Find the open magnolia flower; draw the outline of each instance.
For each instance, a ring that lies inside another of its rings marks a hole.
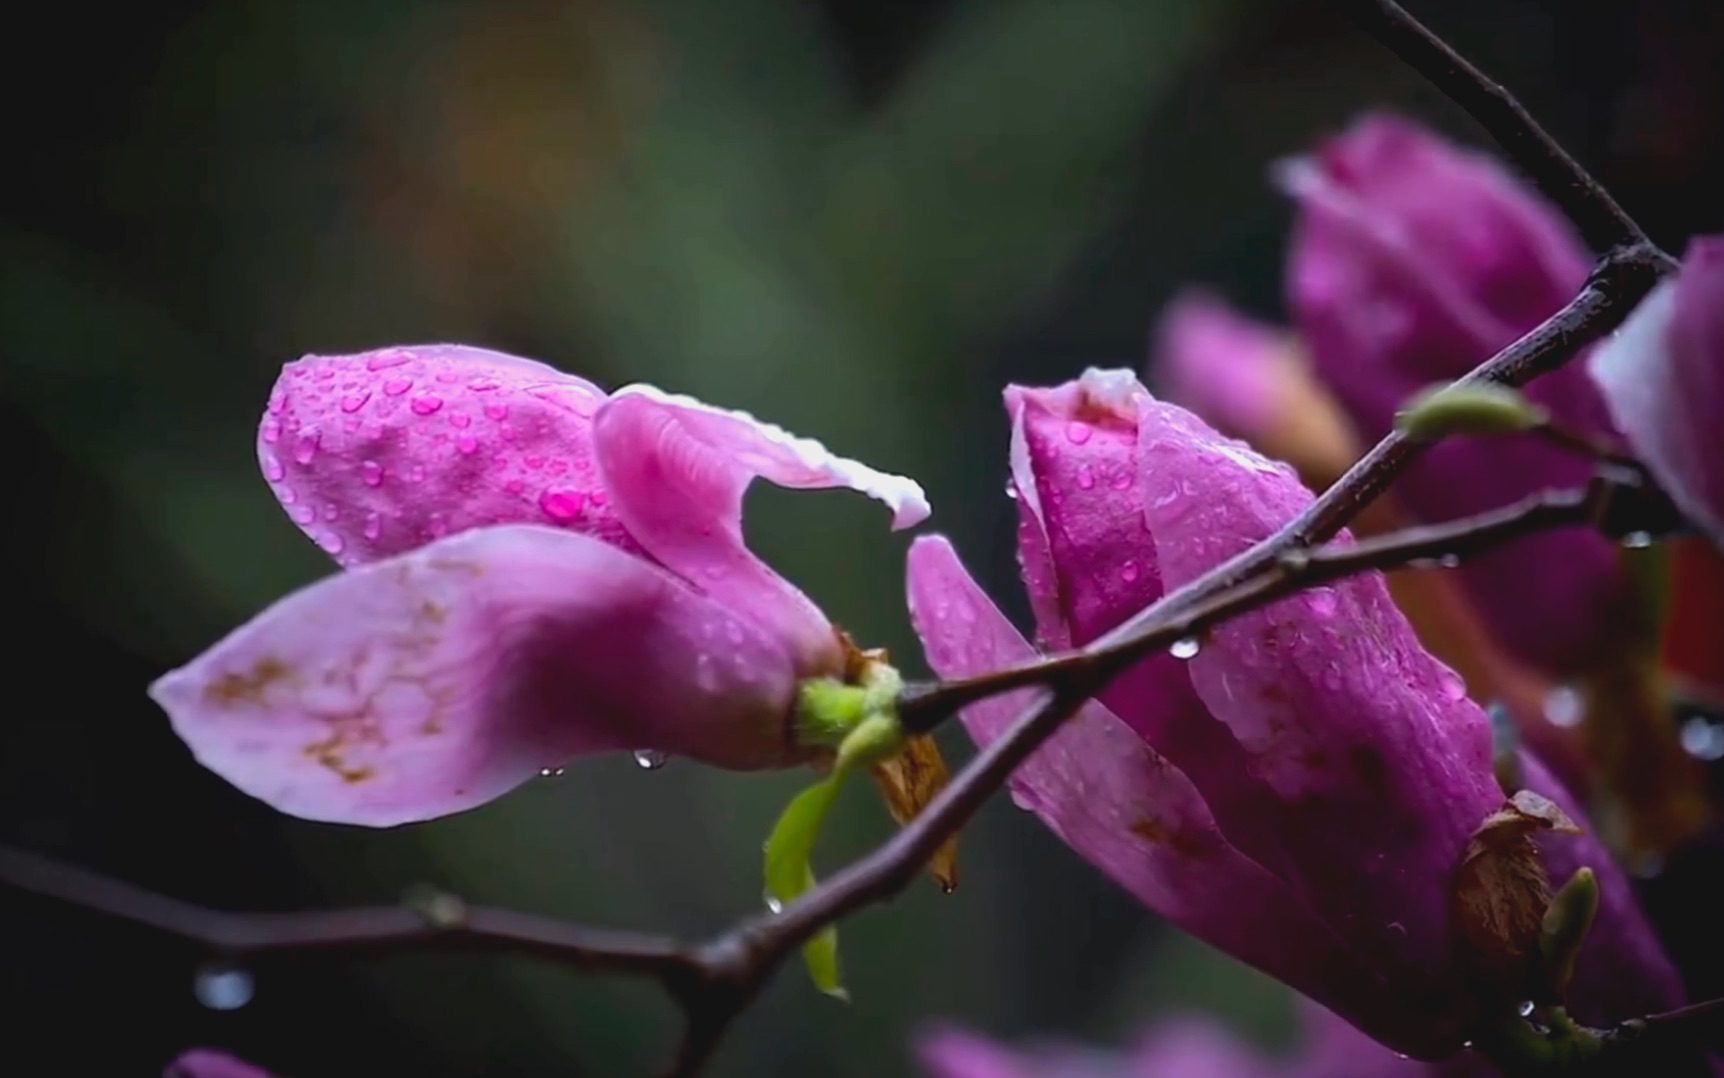
[[[1509,807],[1493,773],[1489,721],[1455,675],[1423,650],[1377,574],[1365,574],[1289,596],[1139,663],[1105,689],[1010,778],[1013,795],[1079,852],[1177,925],[1322,1002],[1388,1046],[1425,1059],[1453,1054],[1490,1009],[1542,996],[1537,960],[1526,950],[1548,898],[1531,835],[1540,830],[1573,831],[1574,808],[1534,760],[1524,763],[1524,785],[1546,796],[1519,795]],[[1054,389],[1009,388],[1012,486],[1020,509],[1019,553],[1042,645],[1058,650],[1092,641],[1161,596],[1260,541],[1309,504],[1311,495],[1291,473],[1176,407],[1153,399],[1128,371],[1094,372]],[[1611,861],[1589,836],[1548,836],[1546,858],[1561,880],[1584,863],[1597,871],[1602,912],[1579,960],[1574,1007],[1584,1021],[1605,1021],[1670,1005],[1681,998],[1676,976]],[[971,579],[946,540],[929,536],[912,545],[908,580],[913,619],[935,671],[956,678],[1023,662],[1035,653]],[[962,720],[979,743],[993,741],[1036,694],[1028,691],[971,705]]]
[[[612,393],[533,361],[464,346],[430,344],[345,356],[310,356],[285,367],[261,424],[258,449],[263,473],[294,522],[348,569],[285,598],[149,690],[202,763],[277,809],[301,817],[382,827],[471,808],[578,754],[619,749],[663,751],[734,769],[781,768],[811,755],[795,728],[799,687],[813,679],[852,680],[865,662],[810,600],[748,551],[740,528],[744,490],[756,476],[790,488],[850,487],[888,504],[898,529],[924,520],[929,508],[914,481],[877,472],[752,417],[637,384]]]

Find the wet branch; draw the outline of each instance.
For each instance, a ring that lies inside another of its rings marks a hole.
[[[692,1076],[703,1065],[732,1021],[789,954],[821,928],[906,888],[929,858],[1081,704],[1133,661],[1196,632],[1305,588],[1361,572],[1434,559],[1463,558],[1520,536],[1560,526],[1603,526],[1620,534],[1621,520],[1611,518],[1619,495],[1635,486],[1633,477],[1604,475],[1585,490],[1546,493],[1497,511],[1361,542],[1329,542],[1411,464],[1427,445],[1391,433],[1295,519],[1256,546],[1165,597],[1084,649],[983,678],[912,687],[902,699],[902,719],[909,730],[927,730],[982,697],[1029,686],[1044,687],[1046,697],[974,758],[924,812],[876,850],[821,882],[778,914],[756,913],[704,944],[581,927],[551,918],[465,904],[447,895],[404,906],[297,914],[244,914],[205,909],[23,852],[0,849],[0,882],[170,932],[232,957],[286,949],[402,950],[429,947],[464,947],[532,954],[578,968],[648,976],[661,982],[685,1010],[689,1024],[669,1073]],[[1391,0],[1335,0],[1346,14],[1468,111],[1574,221],[1601,258],[1579,295],[1545,322],[1477,367],[1465,380],[1521,385],[1560,366],[1622,323],[1631,309],[1674,264],[1588,173],[1507,93]],[[1689,1033],[1724,1016],[1722,1001],[1627,1021],[1608,1034],[1623,1043]]]

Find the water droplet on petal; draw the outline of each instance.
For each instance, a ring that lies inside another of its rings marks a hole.
[[[308,505],[295,506],[291,513],[292,520],[301,525],[311,524],[316,518],[316,512]]]
[[[1311,613],[1319,617],[1328,617],[1333,615],[1336,611],[1338,604],[1334,589],[1325,587],[1308,590],[1306,594],[1308,607]]]
[[[1684,750],[1697,759],[1710,762],[1724,759],[1724,726],[1718,725],[1701,716],[1695,716],[1682,725],[1680,735],[1680,741]]]
[[[1093,489],[1096,482],[1093,471],[1090,465],[1086,463],[1079,466],[1076,475],[1076,481],[1080,489],[1087,490]]]
[[[404,350],[396,349],[390,349],[377,353],[366,361],[366,370],[374,372],[403,365],[411,360],[412,354]]]
[[[458,381],[460,376],[455,371],[446,369],[437,372],[435,376],[436,381],[445,384],[452,384]]]
[[[385,471],[381,464],[372,460],[365,460],[361,466],[361,474],[362,480],[367,486],[374,487],[380,486],[385,476]]]
[[[1582,718],[1583,710],[1583,701],[1578,692],[1568,686],[1559,686],[1548,693],[1543,702],[1543,713],[1546,720],[1556,726],[1568,728],[1578,725]]]
[[[1437,565],[1442,568],[1447,569],[1452,569],[1460,566],[1461,560],[1459,556],[1455,554],[1447,554],[1436,559]]]
[[[471,416],[462,412],[452,412],[449,418],[449,423],[459,429],[465,429],[471,424]]]
[[[636,749],[633,754],[634,761],[638,767],[644,770],[657,770],[665,765],[667,757],[664,752],[654,749]]]
[[[546,515],[557,521],[569,521],[578,517],[585,502],[585,494],[574,490],[547,490],[539,497],[539,506]]]
[[[1129,469],[1122,469],[1115,474],[1110,482],[1113,489],[1122,491],[1131,487],[1134,477]]]
[[[539,470],[545,465],[545,458],[540,455],[528,455],[523,458],[523,463],[525,467],[531,470]]]
[[[456,439],[456,448],[458,452],[464,455],[470,455],[478,450],[478,443],[476,439],[471,436],[463,435]]]
[[[717,671],[712,656],[706,654],[702,654],[696,658],[695,679],[698,686],[708,692],[714,692],[718,689]]]
[[[1140,570],[1137,564],[1132,561],[1126,561],[1120,570],[1120,575],[1122,580],[1128,584],[1136,582],[1140,576]]]
[[[416,464],[410,468],[407,478],[411,483],[421,483],[425,478],[425,470],[422,465]]]
[[[285,506],[292,506],[297,500],[297,494],[291,487],[283,486],[277,489],[278,500]]]
[[[1185,637],[1173,643],[1169,648],[1169,654],[1176,659],[1188,660],[1198,655],[1201,649],[1201,641],[1195,637]]]
[[[368,515],[363,525],[362,533],[367,540],[375,540],[379,537],[381,530],[381,519],[378,513],[373,512]]]
[[[371,394],[369,390],[343,396],[340,401],[340,409],[345,413],[355,413],[370,399]]]
[[[264,458],[263,469],[266,479],[272,483],[279,481],[284,478],[285,470],[278,458],[273,454],[266,454]]]
[[[345,542],[339,534],[332,532],[324,532],[317,537],[317,543],[325,552],[333,556],[341,554],[345,547]]]
[[[487,378],[479,378],[468,383],[468,388],[473,391],[478,392],[486,392],[493,391],[499,388],[499,383]]]
[[[431,415],[440,410],[444,403],[441,397],[428,394],[415,398],[411,403],[410,408],[416,415],[425,416]]]
[[[323,520],[332,522],[338,519],[340,515],[340,507],[336,504],[332,502],[324,505],[322,512]]]
[[[1633,531],[1624,536],[1621,541],[1623,547],[1630,549],[1645,549],[1652,544],[1652,536],[1647,531]]]
[[[1093,433],[1093,428],[1088,424],[1078,421],[1071,421],[1066,425],[1065,432],[1068,441],[1076,445],[1083,445],[1089,441]]]
[[[239,1009],[247,1005],[255,995],[255,981],[249,972],[234,966],[222,964],[210,964],[199,969],[194,978],[194,994],[200,1004],[212,1010],[230,1011]]]
[[[292,455],[295,462],[301,465],[308,465],[314,458],[319,448],[320,436],[314,432],[303,435],[296,441]]]
[[[547,767],[541,768],[539,773],[542,778],[554,778],[562,776],[566,772],[566,768],[561,766],[555,767]]]
[[[412,379],[401,377],[395,377],[387,380],[383,383],[383,391],[390,396],[399,396],[407,392],[413,385]]]
[[[267,410],[270,415],[280,415],[285,411],[287,404],[286,397],[284,393],[277,391],[271,395],[267,406]]]
[[[281,426],[278,420],[271,418],[266,420],[261,424],[260,434],[262,441],[268,444],[274,444],[279,440],[281,432]]]
[[[501,422],[507,418],[509,411],[507,404],[486,404],[483,410],[486,417],[494,421]]]
[[[507,493],[519,495],[525,491],[525,482],[519,479],[510,479],[504,484],[504,488]]]

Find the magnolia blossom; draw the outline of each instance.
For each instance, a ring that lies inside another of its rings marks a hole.
[[[951,1026],[937,1027],[921,1037],[915,1052],[926,1078],[1488,1078],[1499,1071],[1470,1053],[1439,1065],[1410,1060],[1377,1043],[1328,1010],[1302,999],[1298,1007],[1303,1036],[1291,1055],[1275,1055],[1244,1040],[1210,1017],[1178,1013],[1156,1023],[1123,1052],[1060,1042],[1029,1043],[1016,1050]]]
[[[577,754],[616,749],[660,750],[739,770],[784,766],[808,755],[792,728],[797,686],[802,679],[844,675],[849,656],[842,638],[812,601],[748,552],[741,530],[743,492],[756,476],[792,488],[850,487],[890,505],[895,528],[922,521],[929,509],[916,483],[874,471],[754,418],[637,384],[607,395],[590,383],[529,360],[463,346],[433,345],[344,356],[310,356],[285,367],[262,420],[258,449],[264,475],[294,522],[348,569],[291,594],[150,689],[200,762],[287,814],[380,827],[448,814],[485,802]]]
[[[1465,151],[1398,117],[1370,114],[1305,157],[1283,165],[1278,177],[1299,206],[1286,274],[1290,303],[1318,370],[1366,440],[1385,435],[1404,401],[1427,385],[1458,377],[1550,316],[1573,296],[1587,276],[1590,260],[1562,217],[1496,162],[1481,154]],[[1462,571],[1473,598],[1501,640],[1521,658],[1556,678],[1584,672],[1616,644],[1615,631],[1633,605],[1609,540],[1582,529],[1565,529],[1518,541],[1475,559]],[[1398,500],[1416,518],[1445,521],[1501,506],[1540,489],[1582,485],[1592,462],[1529,435],[1450,439],[1432,448],[1395,486]],[[1578,366],[1538,380],[1528,392],[1566,425],[1608,437],[1612,426],[1595,390]]]
[[[1423,650],[1377,574],[1366,574],[1290,596],[1138,664],[1116,680],[1011,777],[1012,795],[1081,853],[1174,923],[1327,1005],[1383,1043],[1424,1059],[1452,1054],[1466,1037],[1477,995],[1448,905],[1457,865],[1473,833],[1505,800],[1492,772],[1489,721],[1453,673]],[[1059,388],[1006,390],[1012,423],[1011,474],[1020,514],[1019,553],[1042,646],[1061,650],[1095,639],[1164,594],[1263,539],[1311,501],[1293,473],[1152,396],[1127,372],[1092,372]],[[947,541],[929,536],[913,545],[908,573],[912,615],[933,668],[945,677],[972,674],[1026,660],[1034,652],[969,577]],[[1581,961],[1582,976],[1607,967],[1622,979],[1615,989],[1654,1010],[1680,997],[1674,973],[1597,843],[1578,837],[1577,856],[1608,878],[1602,922],[1622,927],[1594,937]],[[972,705],[962,717],[972,737],[989,743],[1035,698],[1028,691]],[[1551,780],[1534,766],[1528,784],[1554,795]]]
[[[1724,551],[1724,236],[1698,238],[1690,242],[1679,275],[1656,286],[1616,335],[1592,354],[1588,368],[1628,442],[1687,517]]]

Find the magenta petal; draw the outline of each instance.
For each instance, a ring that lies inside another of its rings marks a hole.
[[[257,452],[265,476],[289,517],[344,567],[387,557],[469,528],[500,523],[538,523],[577,530],[634,549],[606,505],[592,453],[590,424],[605,395],[589,382],[534,361],[469,346],[440,344],[407,346],[351,355],[307,356],[284,367],[261,422]]]
[[[746,547],[742,531],[743,494],[756,476],[795,490],[845,487],[869,495],[893,509],[893,528],[909,527],[928,517],[929,509],[920,486],[906,478],[878,472],[741,412],[725,410],[637,384],[618,391],[598,413],[595,435],[600,468],[627,530],[652,556],[716,599],[759,619],[794,641],[801,671],[825,668],[837,661],[837,641],[827,620],[808,598],[756,558]]]
[[[1035,812],[1060,838],[1143,902],[1187,931],[1319,999],[1328,1000],[1410,1051],[1433,1048],[1425,1039],[1434,1020],[1363,970],[1332,933],[1284,883],[1226,843],[1190,780],[1152,750],[1103,705],[1091,703],[1015,771],[1008,783],[1015,802]],[[909,554],[908,587],[912,619],[934,670],[943,677],[967,676],[1005,667],[1033,658],[1034,652],[969,576],[948,541],[938,536],[918,538]],[[980,746],[992,742],[1038,697],[1033,689],[978,702],[965,710],[961,720]]]
[[[454,813],[481,804],[576,754],[604,749],[652,748],[741,769],[785,764],[795,676],[780,642],[647,561],[591,537],[528,524],[472,530],[391,559],[325,579],[282,600],[149,690],[201,762],[243,790],[289,815],[382,827]]]
[[[1588,368],[1632,448],[1687,517],[1724,549],[1724,236],[1693,240],[1679,276],[1656,287],[1633,313],[1619,332],[1591,355]]]
[[[1259,1050],[1210,1018],[1181,1014],[1163,1020],[1128,1053],[1063,1042],[1030,1042],[1012,1049],[956,1027],[937,1025],[918,1038],[915,1054],[927,1078],[1270,1078],[1286,1070]]]
[[[1160,395],[1206,417],[1217,426],[1251,440],[1271,422],[1278,403],[1274,398],[1279,385],[1273,365],[1286,347],[1284,332],[1238,313],[1214,292],[1189,288],[1174,297],[1165,308],[1158,327],[1153,367]]]
[[[189,1049],[167,1066],[162,1078],[272,1078],[269,1072],[227,1053],[207,1048]]]
[[[1193,684],[1214,715],[1232,729],[1256,773],[1279,794],[1288,879],[1306,903],[1410,989],[1429,991],[1434,1006],[1462,1006],[1450,997],[1454,945],[1448,924],[1448,884],[1471,832],[1504,800],[1490,770],[1488,721],[1452,672],[1424,652],[1376,573],[1300,593],[1215,628],[1189,663]],[[1184,410],[1163,404],[1146,411],[1140,435],[1148,520],[1168,586],[1176,588],[1262,539],[1303,509],[1312,497],[1285,468],[1214,432]]]

